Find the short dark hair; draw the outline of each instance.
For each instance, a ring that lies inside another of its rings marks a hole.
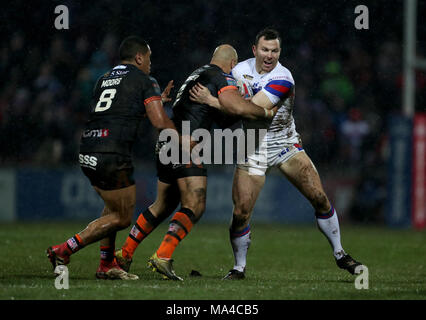
[[[120,60],[129,60],[133,59],[136,55],[138,53],[146,54],[148,51],[148,43],[143,39],[137,36],[130,36],[126,38],[125,38],[120,45],[119,50],[119,54]]]
[[[278,31],[272,28],[268,27],[259,32],[256,36],[255,41],[255,45],[257,46],[259,41],[261,37],[264,37],[265,40],[271,40],[278,39],[281,47],[281,37]]]

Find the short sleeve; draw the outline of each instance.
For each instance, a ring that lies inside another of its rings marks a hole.
[[[264,92],[268,97],[270,101],[274,104],[278,103],[282,99],[286,98],[291,91],[294,85],[294,83],[290,81],[282,79],[276,79],[270,81],[263,87],[262,92]]]
[[[224,73],[222,73],[215,78],[215,80],[217,88],[217,94],[218,96],[223,92],[227,90],[238,90],[237,85],[237,83],[235,79],[232,75]]]
[[[143,91],[142,96],[143,102],[145,106],[149,103],[156,100],[161,100],[161,92],[158,83],[155,78],[148,76],[149,77],[144,77],[143,86]]]

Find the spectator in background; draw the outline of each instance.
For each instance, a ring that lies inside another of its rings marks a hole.
[[[245,23],[265,11],[274,22],[284,17],[278,2],[276,10],[267,10],[267,4],[257,1],[243,7],[237,2],[226,2],[228,10],[236,13],[231,18],[227,12],[219,9],[226,1],[204,2],[176,5],[170,0],[155,3],[131,1],[127,7],[110,0],[102,5],[79,1],[68,1],[72,13],[71,29],[55,32],[49,23],[49,33],[34,32],[36,27],[41,30],[45,12],[51,11],[49,2],[38,4],[36,12],[28,15],[20,14],[29,7],[27,3],[15,2],[6,8],[4,17],[8,17],[8,10],[18,18],[3,25],[0,31],[4,40],[0,48],[0,160],[3,165],[38,164],[54,166],[58,163],[76,163],[79,133],[87,116],[86,111],[97,75],[109,69],[116,61],[112,48],[116,47],[117,36],[126,36],[129,30],[150,30],[151,38],[162,39],[155,43],[155,72],[161,85],[162,80],[175,79],[175,83],[182,83],[185,75],[202,60],[206,44],[227,40],[234,44],[243,58],[251,53],[244,48],[251,40],[248,35],[256,31],[257,25]],[[341,147],[338,133],[351,123],[349,109],[358,107],[369,127],[369,134],[363,136],[364,143],[375,144],[386,129],[386,117],[389,111],[399,111],[401,95],[401,19],[390,10],[382,10],[381,22],[375,24],[376,32],[348,33],[342,19],[346,19],[343,9],[349,10],[347,4],[322,5],[290,1],[284,5],[292,11],[285,17],[293,27],[291,33],[286,33],[286,62],[298,77],[298,98],[295,103],[294,117],[305,117],[298,129],[316,165],[337,169],[349,161],[347,152],[334,152]],[[426,81],[418,77],[417,106],[424,106]],[[189,13],[195,17],[192,21],[198,30],[195,34],[191,33],[190,27],[182,23]],[[147,148],[151,148],[154,132],[142,127]],[[150,162],[148,153],[136,149],[135,161]],[[359,159],[374,157],[370,148],[360,148]],[[384,5],[370,3],[371,12]],[[401,2],[389,0],[386,6],[393,7]],[[45,159],[58,159],[45,163]],[[263,9],[255,12],[254,7]]]
[[[322,82],[320,87],[322,95],[327,98],[333,111],[340,113],[346,111],[346,107],[353,101],[354,97],[354,90],[353,86],[351,82],[346,75],[344,75],[341,69],[341,66],[339,61],[334,60],[326,63],[324,70],[325,74],[325,78]]]
[[[342,134],[342,138],[341,149],[343,152],[343,158],[348,162],[355,165],[359,164],[361,158],[361,154],[363,142],[364,138],[368,135],[370,131],[369,124],[363,119],[361,111],[357,108],[351,108],[348,114],[348,118],[342,122],[340,130]]]

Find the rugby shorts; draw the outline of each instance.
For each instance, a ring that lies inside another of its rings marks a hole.
[[[162,164],[157,154],[156,160],[157,174],[159,181],[169,184],[173,184],[177,179],[186,177],[197,176],[207,176],[207,170],[203,164],[198,165],[192,162],[188,164],[175,164],[171,163],[167,164]]]
[[[287,161],[295,155],[300,152],[304,151],[302,147],[297,143],[293,143],[291,144],[271,144],[264,148],[260,148],[253,153],[247,156],[243,164],[237,164],[238,168],[246,171],[253,175],[257,175],[264,176],[269,168],[277,166]]]
[[[104,190],[113,190],[128,187],[135,184],[135,181],[133,176],[134,170],[131,157],[115,153],[79,153],[79,163],[83,172],[90,181],[92,185]]]

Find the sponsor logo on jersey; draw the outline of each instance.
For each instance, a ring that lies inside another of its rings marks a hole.
[[[293,81],[290,77],[283,75],[279,75],[281,76],[277,76],[271,77],[272,78],[268,79],[268,82],[274,80],[286,80],[290,82],[294,82]]]
[[[253,78],[253,76],[246,74],[244,74],[243,77],[248,80],[252,80]]]
[[[254,95],[258,92],[262,90],[262,87],[259,82],[255,82],[252,84],[252,88],[253,94]]]
[[[114,70],[116,71],[113,71],[109,74],[112,76],[119,76],[127,74],[130,71],[128,70],[124,71],[118,70]]]
[[[94,169],[97,165],[97,161],[98,159],[94,156],[79,154],[79,162],[81,166],[92,168]]]
[[[83,138],[89,138],[93,137],[98,138],[107,137],[109,134],[109,129],[95,129],[91,130],[87,130],[83,132]]]
[[[103,80],[101,86],[101,88],[106,87],[117,85],[119,85],[122,79],[123,78],[116,78],[118,79],[113,79]]]

